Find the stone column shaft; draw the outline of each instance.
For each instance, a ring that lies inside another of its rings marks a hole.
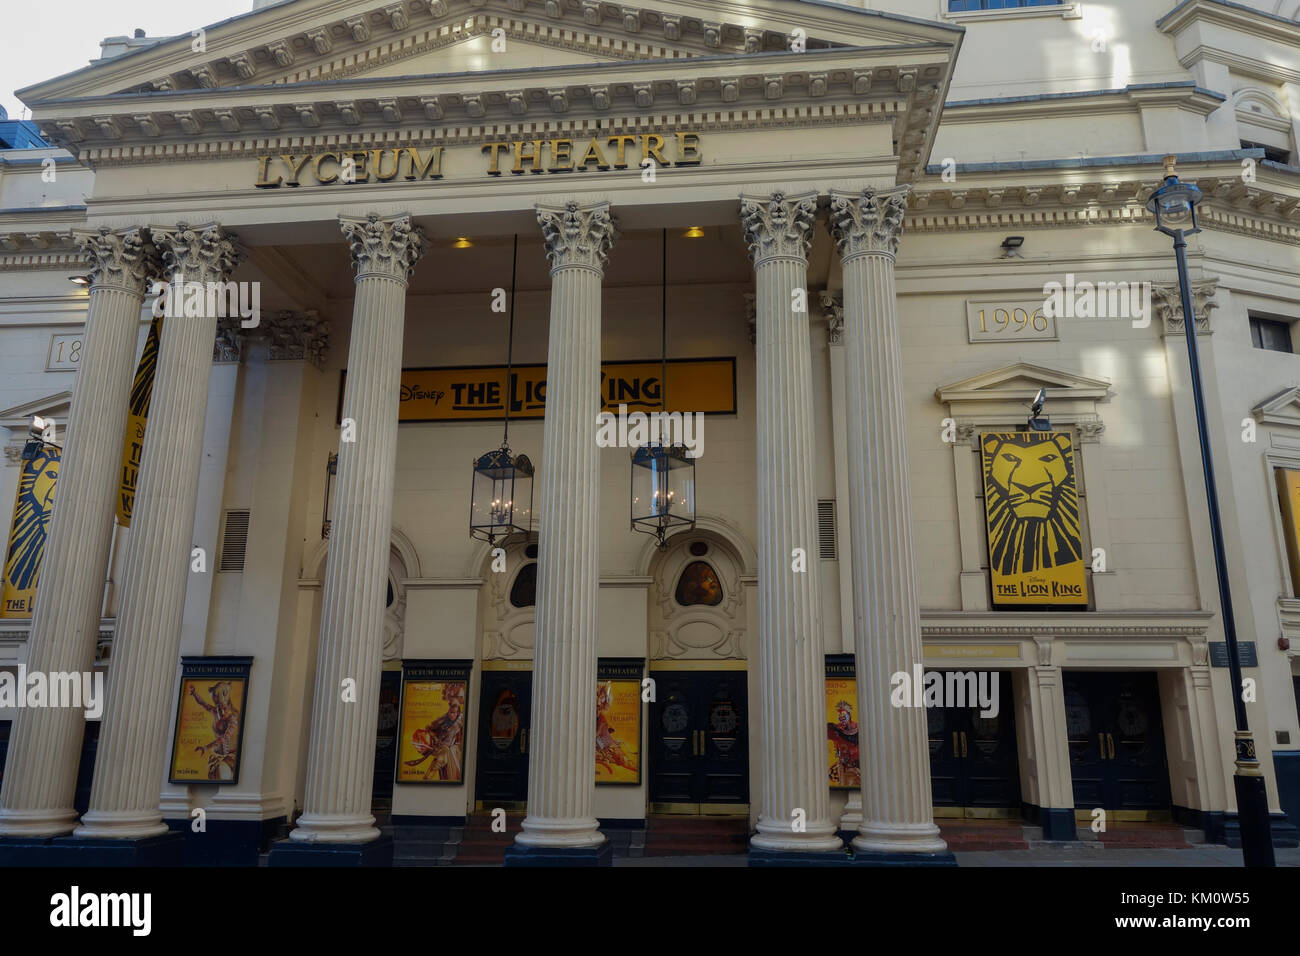
[[[741,196],[741,218],[754,264],[756,288],[757,497],[758,507],[760,730],[763,750],[760,810],[752,846],[760,850],[833,851],[842,846],[830,817],[826,762],[825,669],[817,543],[811,348],[808,310],[794,311],[796,290],[807,303],[807,262],[816,207],[815,193],[788,197],[776,192],[769,196]],[[801,565],[796,565],[796,548],[802,553]]]
[[[340,443],[333,521],[322,596],[321,625],[313,704],[304,810],[290,838],[304,842],[363,843],[379,837],[371,810],[375,740],[382,659],[383,623],[391,539],[393,488],[396,461],[405,298],[410,274],[425,248],[424,232],[405,215],[385,219],[373,214],[365,219],[340,217],[341,226],[350,243],[357,276],[342,418],[355,424],[355,441],[345,432]]]
[[[923,664],[913,536],[894,265],[908,189],[830,193],[831,228],[843,261],[847,420],[855,640],[860,715],[863,819],[853,846],[864,852],[941,854],[947,849],[933,821],[925,708],[891,706],[891,675]]]
[[[85,324],[83,351],[66,428],[51,520],[44,551],[26,659],[29,672],[88,672],[92,671],[113,526],[114,497],[118,488],[139,321],[146,284],[157,263],[154,250],[137,229],[115,233],[106,228],[77,235],[77,241],[92,263],[90,294]],[[78,819],[73,806],[84,725],[83,708],[23,708],[15,720],[0,799],[0,836],[50,836],[71,833]]]
[[[172,736],[169,718],[172,712],[185,596],[191,568],[191,551],[208,388],[218,316],[172,316],[163,320],[159,356],[125,562],[116,631],[107,684],[107,701],[99,740],[89,808],[75,835],[98,838],[145,838],[169,832],[160,812],[160,794]],[[237,259],[232,239],[215,224],[191,227],[183,222],[174,229],[153,229],[153,237],[168,268],[169,298],[182,297],[191,284],[225,282]]]
[[[538,207],[537,212],[552,267],[546,410],[538,488],[539,546],[527,816],[515,843],[525,847],[594,848],[605,842],[594,814],[595,733],[599,575],[599,468],[595,431],[599,406],[601,335],[601,290],[604,264],[617,230],[607,202],[583,206],[571,201],[562,207]]]

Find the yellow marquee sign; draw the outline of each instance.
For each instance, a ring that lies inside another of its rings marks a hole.
[[[402,369],[399,422],[494,421],[505,417],[507,366],[468,366],[432,368]],[[667,362],[667,391],[671,412],[733,414],[736,410],[735,358],[678,359]],[[626,405],[629,412],[663,411],[660,361],[602,362],[599,410],[617,413],[620,405]],[[512,420],[542,419],[546,392],[546,365],[514,366],[510,374],[510,416]],[[338,395],[340,420],[346,372]]]
[[[982,443],[985,496],[994,606],[1086,606],[1088,600],[1072,442],[1069,434],[1057,432],[983,434]]]

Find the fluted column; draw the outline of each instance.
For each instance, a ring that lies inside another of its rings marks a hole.
[[[894,274],[895,257],[903,224],[908,186],[887,190],[831,191],[830,226],[842,259],[849,483],[855,646],[860,714],[863,820],[853,844],[860,852],[942,854],[947,847],[933,821],[925,709],[918,707],[891,706],[891,676],[923,663],[912,526],[903,383]]]
[[[405,299],[411,271],[427,247],[423,231],[406,215],[384,218],[374,214],[362,219],[339,216],[357,274],[342,419],[355,425],[355,441],[345,432],[340,443],[332,528],[322,598],[321,621],[303,813],[290,837],[299,842],[366,843],[380,836],[370,810],[380,678],[398,424]]]
[[[89,807],[74,835],[93,838],[145,838],[169,832],[161,817],[160,794],[171,738],[170,724],[186,589],[191,569],[191,550],[210,370],[218,316],[209,309],[206,294],[202,316],[181,315],[164,321],[147,433],[141,460],[107,686],[107,698],[98,746]],[[192,227],[182,222],[173,229],[154,228],[151,235],[162,256],[168,282],[176,282],[168,296],[184,296],[179,282],[224,283],[238,259],[232,239],[215,223]]]
[[[617,230],[607,202],[586,205],[570,202],[561,207],[536,208],[551,265],[551,291],[546,407],[538,490],[539,546],[527,816],[515,843],[526,848],[594,848],[605,842],[594,814],[594,732],[597,661],[597,613],[599,582],[599,477],[595,429],[599,410],[601,335],[601,290],[604,265]]]
[[[758,664],[762,758],[761,801],[753,848],[774,851],[834,851],[842,846],[830,817],[826,763],[823,644],[814,474],[814,437],[810,332],[806,285],[816,203],[816,194],[775,194],[741,197],[741,220],[754,265],[756,288],[756,354],[759,604]],[[796,312],[799,293],[806,308]]]
[[[114,232],[105,228],[76,235],[76,241],[92,266],[82,356],[66,428],[54,508],[43,557],[28,646],[27,668],[44,673],[92,671],[113,525],[114,497],[119,485],[122,450],[140,316],[147,282],[157,267],[155,250],[138,229]],[[0,802],[0,836],[52,836],[70,833],[78,820],[73,805],[84,724],[83,708],[24,708],[19,710],[12,732]]]

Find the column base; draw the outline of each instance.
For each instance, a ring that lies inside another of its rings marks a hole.
[[[137,839],[109,839],[66,836],[44,839],[20,838],[0,838],[0,867],[178,867],[185,863],[185,838],[183,833],[169,832],[163,835]]]
[[[74,808],[55,813],[42,811],[0,810],[0,839],[11,838],[25,840],[47,839],[71,834],[77,827],[79,820],[79,815]]]
[[[1074,809],[1040,807],[1030,804],[1022,804],[1022,816],[1031,821],[1036,821],[1042,831],[1042,839],[1053,841],[1077,841],[1077,832]]]
[[[748,851],[748,867],[797,867],[820,866],[844,866],[850,864],[851,858],[843,848],[823,851],[804,851],[785,849],[766,849],[751,845]]]
[[[613,848],[608,840],[595,847],[576,847],[572,848],[532,846],[522,845],[516,842],[506,849],[504,866],[509,867],[597,867],[612,866]]]
[[[378,839],[363,843],[302,842],[289,839],[277,841],[272,845],[268,857],[268,866],[301,867],[389,867],[393,866],[394,848],[392,836],[381,835]]]
[[[872,822],[862,824],[852,844],[854,851],[860,854],[943,854],[948,852],[947,844],[941,837],[939,828],[933,823],[905,823],[895,824]]]
[[[905,853],[856,850],[849,863],[854,866],[893,867],[954,867],[958,865],[953,853],[949,851],[938,853]]]

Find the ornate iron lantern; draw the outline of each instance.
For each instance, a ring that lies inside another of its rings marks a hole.
[[[1164,162],[1165,182],[1151,194],[1146,203],[1146,208],[1155,215],[1157,230],[1172,237],[1179,233],[1185,236],[1201,232],[1197,219],[1196,207],[1202,199],[1202,192],[1195,184],[1180,182],[1175,171],[1175,157],[1169,155]]]
[[[525,455],[513,455],[508,445],[508,432],[511,397],[512,361],[515,291],[517,271],[518,235],[514,237],[507,354],[507,368],[503,440],[500,448],[489,451],[475,459],[471,499],[470,536],[485,540],[491,545],[516,535],[528,536],[531,532],[534,467]]]
[[[651,442],[636,449],[632,456],[630,503],[631,529],[654,535],[660,548],[666,547],[667,538],[676,531],[693,529],[695,525],[695,461],[684,444],[671,442],[671,434],[662,442]],[[667,327],[666,304],[666,228],[662,235],[661,314],[661,372],[660,385],[661,411],[667,415],[666,346]]]

